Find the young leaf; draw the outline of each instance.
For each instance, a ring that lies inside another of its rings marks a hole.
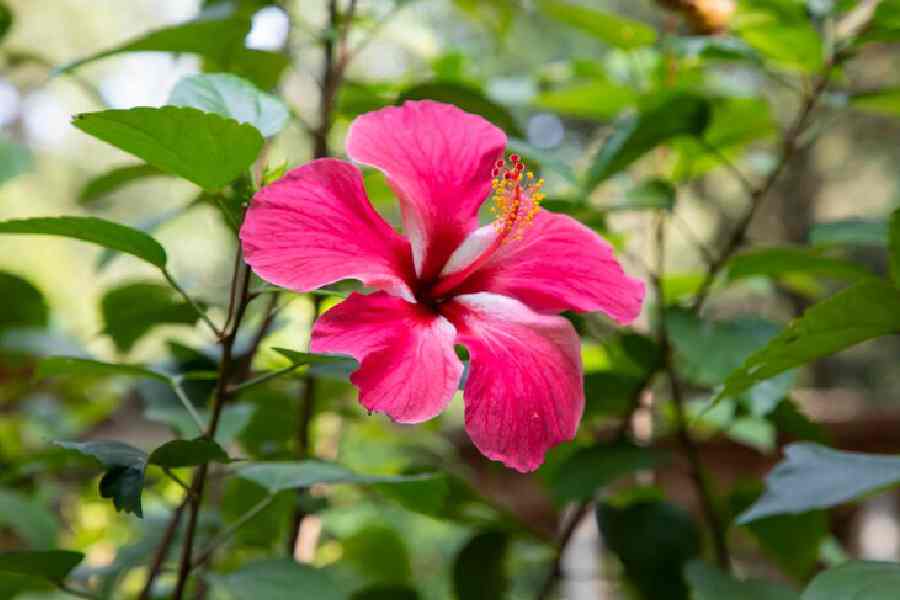
[[[138,365],[109,363],[85,358],[64,356],[52,356],[43,359],[39,362],[35,372],[35,379],[41,379],[47,377],[63,375],[90,376],[125,376],[154,379],[167,383],[171,380],[166,375]]]
[[[84,554],[80,552],[60,550],[52,550],[48,551],[34,551],[0,552],[0,572],[14,573],[39,577],[52,582],[62,582],[74,568],[80,564],[84,558]]]
[[[684,565],[700,553],[700,536],[699,531],[691,516],[681,508],[665,502],[646,500],[639,500],[621,508],[605,503],[599,505],[597,511],[598,526],[609,549],[618,556],[631,583],[647,598],[664,598],[676,600],[688,600],[688,591],[682,573]]]
[[[627,50],[643,46],[652,45],[656,40],[656,33],[654,29],[646,24],[610,13],[600,11],[566,1],[556,0],[539,0],[538,4],[541,10],[551,17],[597,38],[610,45]]]
[[[900,293],[892,286],[878,279],[857,284],[813,306],[769,342],[765,347],[749,356],[741,367],[730,374],[717,398],[735,395],[762,381],[821,357],[829,355],[869,339],[900,331]]]
[[[111,337],[118,351],[129,352],[140,338],[157,326],[173,324],[194,325],[199,317],[195,309],[167,286],[148,282],[131,282],[107,291],[101,301],[101,312],[104,325],[103,332]]]
[[[273,136],[282,130],[289,118],[289,109],[279,98],[261,91],[252,84],[241,78],[230,74],[199,74],[186,77],[178,81],[169,98],[168,104],[190,107],[252,125],[265,137]]]
[[[852,561],[819,574],[810,584],[801,596],[801,600],[848,600],[854,598],[869,600],[894,600],[900,587],[900,566],[896,563],[865,561]]]
[[[278,559],[247,564],[236,571],[222,575],[211,575],[210,578],[216,588],[227,592],[229,596],[235,600],[296,600],[299,596],[319,600],[346,600],[347,596],[333,579],[331,575],[323,570],[288,559]]]
[[[100,481],[99,488],[101,497],[112,499],[116,510],[134,514],[139,517],[143,518],[141,498],[144,482],[144,473],[147,461],[147,454],[141,450],[118,441],[79,442],[56,442],[57,445],[94,457],[107,469]]]
[[[216,462],[226,464],[231,461],[224,449],[215,442],[205,438],[197,438],[190,440],[172,440],[155,449],[149,456],[148,463],[162,467],[171,468],[199,466],[211,462]]]
[[[42,293],[30,282],[16,275],[0,271],[0,298],[3,298],[3,309],[0,313],[0,330],[11,328],[42,328],[47,325],[49,318],[49,310]]]
[[[31,166],[33,161],[31,153],[27,147],[7,139],[5,136],[0,135],[0,185],[9,180],[27,171]],[[0,27],[2,27],[2,6],[0,6]]]
[[[289,489],[303,488],[322,483],[386,483],[412,481],[431,478],[430,475],[396,476],[370,476],[357,474],[337,464],[313,460],[295,462],[261,462],[248,465],[238,470],[237,476],[252,481],[274,493]]]
[[[126,110],[110,110],[76,115],[72,123],[84,132],[121,149],[164,171],[180,176],[208,190],[216,190],[236,179],[253,163],[260,151],[264,141],[260,133],[252,126],[193,108],[165,106],[160,108],[139,107]]]
[[[624,476],[639,470],[653,469],[664,460],[664,456],[658,451],[629,444],[596,444],[596,445],[578,450],[564,461],[556,471],[556,475],[551,482],[551,487],[557,500],[561,502],[590,499],[601,488]]]
[[[509,539],[506,533],[489,531],[478,534],[469,540],[457,554],[453,567],[453,585],[457,600],[494,600],[505,597],[509,588],[509,579],[505,565],[509,543]]]
[[[900,457],[837,451],[816,444],[796,443],[785,447],[785,460],[776,466],[766,479],[766,491],[750,508],[738,517],[737,523],[744,524],[769,515],[800,513],[819,508],[828,508],[854,499],[883,487],[900,483]]]
[[[114,168],[91,179],[84,185],[79,194],[78,202],[83,205],[91,204],[127,185],[139,180],[167,175],[155,167],[147,164],[138,164]]]
[[[161,269],[165,269],[167,258],[164,248],[153,238],[135,229],[109,221],[93,217],[62,216],[60,217],[38,217],[0,221],[0,234],[47,235],[71,238],[96,244],[106,248],[133,255]]]
[[[692,592],[692,600],[799,600],[798,594],[783,585],[761,580],[748,580],[740,581],[699,560],[693,560],[685,567],[685,575]]]
[[[671,97],[637,114],[623,119],[618,123],[615,131],[606,141],[594,159],[587,177],[586,188],[591,190],[614,174],[623,170],[646,153],[666,141],[682,136],[701,136],[710,122],[711,106],[707,100],[696,96],[683,94]]]

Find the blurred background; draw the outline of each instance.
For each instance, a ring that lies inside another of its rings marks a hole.
[[[433,97],[484,115],[508,131],[512,146],[547,178],[548,208],[572,213],[615,243],[629,272],[646,280],[661,272],[668,303],[688,302],[703,279],[710,253],[723,246],[749,202],[742,178],[762,179],[778,160],[778,141],[822,66],[823,50],[861,4],[886,13],[884,30],[898,26],[896,3],[781,0],[708,1],[359,0],[345,43],[354,50],[335,100],[329,146],[340,157],[346,128],[356,115],[405,98]],[[201,55],[173,52],[120,52],[60,74],[59,67],[123,44],[156,29],[243,12],[253,20],[244,47],[287,57],[283,68],[266,82],[291,110],[291,118],[267,150],[270,167],[299,165],[313,158],[312,128],[320,121],[322,42],[328,16],[325,1],[250,2],[170,0],[3,0],[12,22],[0,41],[0,219],[56,215],[97,215],[147,231],[166,247],[173,276],[220,321],[225,317],[235,242],[223,214],[194,184],[147,172],[109,184],[97,178],[135,160],[71,126],[72,115],[110,108],[165,105],[177,81],[210,66]],[[626,504],[629,497],[666,498],[700,521],[703,512],[675,444],[664,384],[649,385],[634,412],[623,404],[631,386],[619,366],[628,338],[599,317],[581,317],[589,407],[579,440],[556,449],[536,476],[518,475],[480,457],[464,434],[460,397],[438,420],[405,428],[359,409],[345,375],[322,377],[312,426],[313,454],[370,475],[445,468],[454,478],[449,497],[427,507],[432,490],[395,491],[337,486],[305,496],[312,517],[293,556],[336,573],[346,590],[395,589],[383,598],[535,598],[554,563],[552,541],[572,511],[570,481],[557,471],[574,452],[611,436],[625,419],[635,443],[671,453],[665,465],[636,469],[592,494]],[[185,429],[167,386],[117,377],[33,378],[36,358],[59,354],[158,366],[173,372],[215,370],[214,341],[195,318],[169,315],[154,319],[113,310],[115,289],[161,281],[152,266],[66,239],[0,235],[0,549],[63,547],[86,552],[78,575],[109,599],[138,597],[160,529],[183,491],[168,478],[148,472],[141,520],[98,495],[96,465],[52,445],[53,440],[117,439],[149,451]],[[671,316],[669,328],[688,392],[695,436],[726,513],[736,514],[753,500],[787,439],[826,440],[843,450],[900,453],[899,340],[882,337],[774,380],[770,410],[754,410],[732,399],[699,415],[713,388],[783,324],[854,278],[843,272],[787,269],[778,275],[726,273],[699,320],[691,315]],[[887,270],[888,215],[897,207],[900,154],[900,47],[887,35],[858,47],[834,77],[799,150],[754,217],[746,247],[801,247],[878,274]],[[732,530],[733,556],[742,572],[799,585],[819,569],[852,557],[900,560],[899,496],[890,491],[825,515],[801,516],[773,533]],[[676,90],[705,98],[713,111],[700,139],[675,137],[612,175],[587,182],[599,151],[628,116]],[[220,442],[236,455],[269,460],[293,458],[301,375],[256,388],[227,407]],[[580,516],[562,562],[561,599],[676,598],[684,591],[650,592],[629,582],[618,559],[623,533],[601,536],[592,510]],[[220,553],[215,573],[230,573],[252,558],[281,555],[296,493],[284,492]],[[260,371],[285,366],[275,347],[305,350],[313,307],[312,299],[297,294],[286,299],[253,364]],[[235,521],[259,500],[261,491],[243,480],[223,478],[212,486],[209,532]],[[366,171],[367,190],[381,214],[398,223],[395,202],[381,174]],[[0,580],[0,598],[69,598],[65,591],[19,591]],[[632,335],[653,335],[656,299],[651,299]],[[655,248],[660,210],[669,247],[660,265]],[[579,8],[629,19],[620,23],[592,23]],[[210,391],[207,382],[190,382],[187,390],[201,407]],[[486,549],[461,563],[460,553],[478,534]],[[208,598],[245,597],[212,584]],[[484,590],[467,592],[460,578],[482,583]],[[661,542],[660,552],[695,552]],[[649,518],[624,529],[644,534]],[[492,562],[502,544],[502,578]]]

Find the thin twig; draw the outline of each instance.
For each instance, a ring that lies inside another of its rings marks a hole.
[[[206,563],[221,546],[226,542],[240,529],[261,512],[267,508],[275,499],[275,495],[269,495],[264,498],[245,513],[236,521],[210,541],[205,549],[201,551],[192,564],[192,570]]]
[[[198,434],[200,434],[204,431],[205,425],[202,419],[181,385],[182,378],[179,376],[169,378],[170,384],[176,396],[182,404],[198,428]]]
[[[562,560],[578,526],[587,514],[592,504],[592,500],[587,500],[579,504],[570,515],[560,534],[557,544],[557,548],[551,570],[545,580],[535,600],[547,600],[550,596],[558,581],[562,575]]]
[[[168,282],[190,305],[195,310],[198,315],[208,326],[218,339],[222,334],[218,327],[211,320],[203,309],[177,282],[166,268],[161,271]]]
[[[184,510],[190,501],[190,496],[186,494],[184,500],[175,510],[164,533],[155,553],[145,584],[139,597],[139,600],[148,600],[151,596],[153,585],[161,570],[162,566],[165,561],[174,538],[181,521]]]

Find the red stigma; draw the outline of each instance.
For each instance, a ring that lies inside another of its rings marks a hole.
[[[520,156],[517,154],[514,154],[510,155],[510,160],[514,163],[519,163],[520,161]]]

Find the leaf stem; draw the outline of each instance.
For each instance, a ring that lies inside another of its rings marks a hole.
[[[164,268],[162,272],[167,281],[190,305],[211,330],[217,338],[223,334],[207,315],[205,310],[180,286],[168,270]]]
[[[169,382],[174,392],[198,428],[198,434],[202,434],[204,430],[205,426],[204,422],[191,401],[185,392],[181,384],[182,379],[179,375],[175,377],[170,377]]]
[[[275,499],[275,495],[269,495],[264,498],[245,513],[236,521],[212,539],[204,550],[202,550],[192,564],[191,567],[196,568],[204,564],[211,558],[215,551],[231,538],[235,533],[270,505]]]

